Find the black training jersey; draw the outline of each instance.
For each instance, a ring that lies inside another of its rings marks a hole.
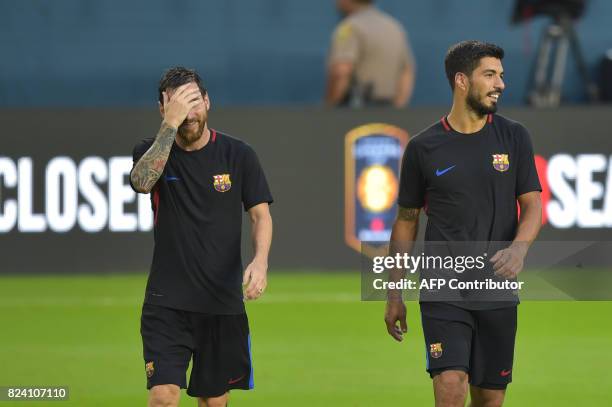
[[[272,197],[263,171],[254,150],[244,142],[211,129],[210,141],[202,148],[195,151],[185,151],[174,142],[167,163],[161,176],[151,192],[151,199],[154,215],[154,253],[145,295],[145,302],[177,309],[214,314],[243,314],[241,241],[242,209],[247,210],[260,203],[272,203]],[[153,137],[141,141],[132,151],[135,164],[154,142]]]
[[[411,139],[404,153],[402,165],[399,197],[398,202],[400,206],[410,208],[424,208],[428,218],[425,241],[510,241],[514,239],[518,225],[517,210],[517,197],[528,192],[541,190],[536,169],[530,136],[523,125],[499,115],[489,115],[485,125],[480,131],[470,134],[459,133],[452,129],[445,118],[426,129]]]
[[[425,254],[440,255],[481,255],[486,252],[491,257],[500,248],[504,247],[503,242],[511,242],[515,237],[518,224],[517,196],[533,191],[541,191],[530,136],[523,125],[499,115],[489,115],[484,126],[480,131],[470,134],[463,134],[452,129],[447,120],[443,118],[411,139],[403,155],[398,205],[409,208],[423,208],[428,217],[425,235]],[[489,262],[488,261],[482,274],[458,275],[462,279],[483,279],[494,276]],[[494,308],[500,305],[482,302],[475,305],[465,301],[461,306],[468,308]],[[462,300],[475,299],[484,292],[460,292]]]

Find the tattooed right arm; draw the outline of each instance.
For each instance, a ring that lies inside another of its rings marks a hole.
[[[400,256],[412,254],[414,243],[418,233],[418,229],[420,208],[410,208],[399,206],[398,210],[398,214],[392,229],[388,255],[394,257],[399,254]],[[405,333],[408,331],[406,316],[406,307],[403,300],[402,289],[398,288],[389,288],[387,291],[387,301],[384,318],[388,333],[397,341],[402,341]],[[393,268],[389,270],[388,281],[396,283],[405,278],[406,272],[405,268]]]
[[[399,206],[398,212],[397,219],[401,221],[411,221],[418,220],[419,215],[420,211],[420,208],[407,208]]]
[[[161,175],[166,164],[177,133],[177,128],[168,125],[164,120],[154,142],[151,146],[134,166],[130,174],[131,181],[136,190],[142,193],[149,193]]]
[[[396,220],[392,228],[389,250],[389,255],[394,255],[397,253],[411,252],[413,245],[418,233],[419,219],[420,208],[408,208],[399,206]]]
[[[163,100],[163,109],[159,109],[163,116],[164,120],[154,142],[151,146],[135,165],[131,172],[130,177],[131,182],[135,189],[142,193],[149,193],[161,175],[166,164],[177,133],[178,126],[184,121],[191,109],[202,102],[202,94],[198,86],[191,82],[179,86],[174,90],[170,97],[167,90],[162,92]]]
[[[397,254],[403,255],[404,253],[411,254],[418,232],[420,208],[408,208],[399,206],[396,220],[393,226],[389,246],[389,256],[394,256]],[[401,269],[391,269],[389,276],[389,281],[400,281],[405,275],[405,270]],[[401,290],[388,290],[388,300],[401,300]]]

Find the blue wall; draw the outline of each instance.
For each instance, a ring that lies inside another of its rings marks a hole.
[[[162,71],[169,66],[182,64],[201,70],[215,104],[319,104],[324,86],[324,62],[331,31],[338,20],[333,0],[191,0],[187,1],[157,0],[109,1],[77,0],[0,0],[0,107],[61,106],[149,106],[155,103],[157,82]],[[505,103],[518,104],[524,100],[527,78],[544,19],[538,20],[529,26],[510,27],[509,22],[514,0],[430,0],[426,1],[380,0],[378,6],[399,18],[408,30],[418,65],[417,82],[413,102],[416,106],[446,104],[451,99],[443,70],[443,56],[449,45],[463,39],[480,39],[498,43],[507,50],[505,64],[507,87]],[[578,29],[590,67],[594,71],[601,55],[612,46],[612,1],[592,0]],[[582,92],[571,65],[565,93],[572,102],[582,100]]]

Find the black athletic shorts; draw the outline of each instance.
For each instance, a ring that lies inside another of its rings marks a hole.
[[[231,389],[250,389],[254,388],[248,321],[246,314],[232,315],[215,315],[179,310],[145,303],[142,310],[141,325],[145,371],[147,378],[147,389],[160,384],[174,384],[187,389],[187,394],[194,397],[216,397],[222,395]],[[186,373],[191,359],[193,359],[191,374],[188,388],[186,384]]]
[[[433,302],[421,302],[420,307],[426,348],[427,370],[432,378],[444,370],[461,370],[468,373],[470,385],[488,389],[505,389],[512,379],[514,349],[517,326],[517,306],[486,310],[469,310],[445,303]]]

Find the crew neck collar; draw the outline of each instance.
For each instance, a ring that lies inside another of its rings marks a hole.
[[[176,140],[175,138],[174,143],[174,145],[177,149],[183,153],[189,154],[193,154],[204,151],[212,144],[216,144],[217,135],[217,131],[211,128],[209,129],[210,133],[210,137],[207,143],[202,147],[196,150],[186,150],[179,145]]]
[[[446,132],[450,132],[461,135],[469,136],[478,134],[486,130],[493,121],[493,114],[488,114],[484,126],[480,129],[474,132],[470,133],[463,133],[458,131],[452,127],[448,121],[447,115],[443,116],[440,121],[442,125]]]

